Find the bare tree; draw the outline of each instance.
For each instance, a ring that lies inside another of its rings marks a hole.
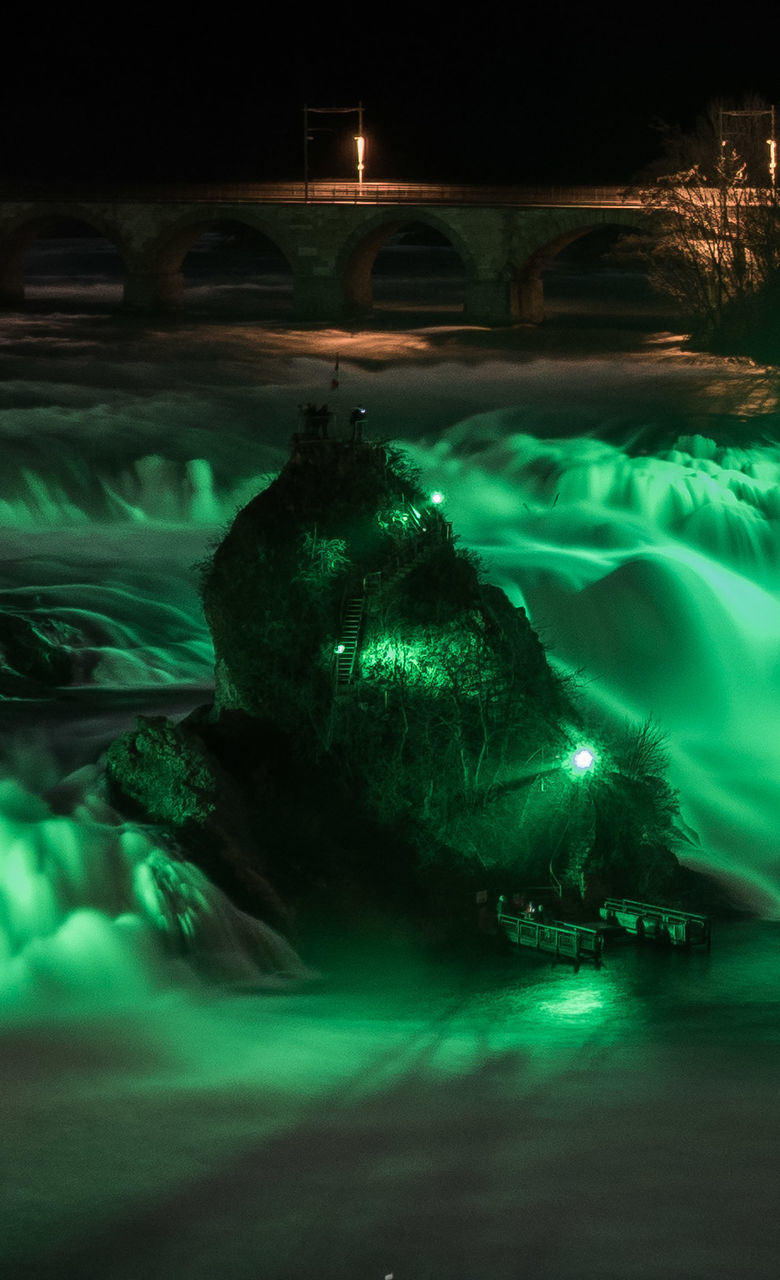
[[[780,212],[770,160],[774,153],[771,136],[766,139],[762,153],[756,135],[763,121],[767,134],[774,122],[771,108],[728,109],[714,106],[692,135],[670,134],[667,144],[668,158],[679,167],[648,182],[643,191],[643,205],[653,216],[656,234],[649,258],[651,280],[657,288],[673,297],[694,322],[695,336],[707,339],[726,334],[737,336],[746,334],[755,316],[757,301],[765,289],[776,281],[780,268]],[[744,147],[745,155],[736,150],[735,141]]]

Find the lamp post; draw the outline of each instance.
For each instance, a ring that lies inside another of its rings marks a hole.
[[[358,185],[362,190],[363,178],[365,167],[364,159],[365,155],[365,138],[363,124],[363,105],[361,100],[358,105],[358,134],[353,137],[356,145]]]
[[[365,138],[362,133],[355,135],[354,140],[356,144],[358,184],[362,189],[363,179],[363,175],[365,168],[364,160],[365,148]]]
[[[365,155],[366,143],[363,124],[364,108],[361,100],[356,107],[312,107],[305,104],[303,108],[303,154],[304,176],[304,201],[308,204],[309,194],[309,168],[308,147],[311,131],[309,121],[309,114],[339,115],[348,114],[358,114],[358,133],[352,137],[356,145],[357,169],[357,182],[361,193],[365,168]]]

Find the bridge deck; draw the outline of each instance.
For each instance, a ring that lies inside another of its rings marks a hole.
[[[0,185],[0,201],[66,200],[73,202],[117,201],[124,203],[273,203],[428,204],[529,207],[547,207],[640,208],[642,204],[638,190],[615,186],[488,187],[444,184],[318,180],[306,184],[302,182],[152,185],[127,189],[83,186],[62,188],[28,184],[16,186]]]

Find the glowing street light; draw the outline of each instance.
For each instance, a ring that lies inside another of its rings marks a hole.
[[[430,500],[432,504],[437,506],[442,504],[444,501],[444,494],[440,491],[437,490],[432,492],[430,496]]]
[[[358,184],[362,187],[365,167],[364,159],[365,151],[365,136],[361,133],[353,137],[356,144]],[[362,116],[362,104],[360,110]]]
[[[362,189],[365,166],[365,138],[363,126],[364,109],[362,101],[355,107],[315,107],[305,104],[303,108],[303,151],[304,173],[304,201],[308,204],[309,194],[309,142],[313,140],[312,135],[314,131],[310,125],[309,118],[311,114],[324,115],[331,115],[358,114],[358,135],[353,135],[357,151],[357,173],[358,185]]]

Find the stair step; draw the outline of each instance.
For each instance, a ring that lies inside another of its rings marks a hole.
[[[336,653],[335,670],[335,682],[337,686],[344,686],[350,683],[358,647],[359,637],[364,611],[364,597],[351,597],[345,604],[338,644],[340,651]]]

